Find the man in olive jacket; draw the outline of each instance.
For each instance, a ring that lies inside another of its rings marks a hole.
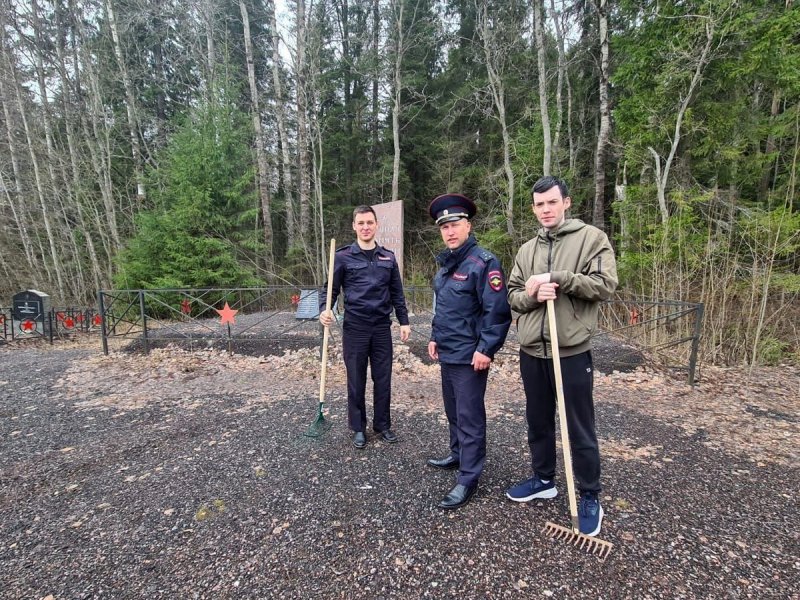
[[[555,177],[547,176],[537,181],[533,188],[533,211],[542,227],[536,235],[519,249],[508,282],[508,299],[517,321],[520,350],[520,370],[526,397],[526,415],[528,427],[528,442],[532,458],[532,477],[510,488],[505,494],[513,501],[526,502],[538,498],[554,498],[557,493],[554,480],[556,469],[555,417],[556,394],[546,306],[547,300],[554,299],[566,409],[575,478],[580,491],[579,524],[582,533],[593,536],[600,532],[603,513],[598,497],[600,490],[600,459],[595,427],[591,338],[597,327],[599,302],[611,297],[618,284],[614,252],[605,233],[577,219],[565,218],[571,203],[566,184]]]

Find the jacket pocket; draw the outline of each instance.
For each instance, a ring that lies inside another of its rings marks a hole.
[[[520,315],[517,321],[517,325],[518,339],[521,346],[531,346],[541,343],[542,339],[542,320],[545,313],[544,310],[539,309]]]
[[[591,310],[587,303],[575,298],[570,298],[570,302],[566,303],[561,303],[561,310],[557,311],[559,340],[559,346],[566,348],[576,346],[584,343],[589,340],[593,332],[592,328],[587,323],[587,311]]]

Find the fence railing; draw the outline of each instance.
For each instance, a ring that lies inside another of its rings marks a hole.
[[[100,333],[102,321],[101,313],[94,307],[55,307],[34,319],[15,319],[13,315],[13,309],[9,307],[0,307],[0,341],[17,341],[33,339],[46,339],[52,344],[54,337],[59,337],[73,333]]]
[[[103,350],[107,354],[109,350],[108,340],[115,338],[134,339],[146,353],[152,348],[178,342],[192,348],[218,345],[232,350],[251,351],[267,344],[289,347],[311,347],[319,344],[321,329],[317,321],[319,298],[317,288],[301,289],[291,286],[270,286],[265,288],[122,290],[102,290],[98,296]],[[694,384],[704,305],[673,301],[617,298],[601,304],[599,328],[595,341],[595,353],[608,365],[622,369],[654,360],[667,367],[686,371],[689,384]],[[430,287],[409,286],[404,289],[412,323],[412,338],[418,345],[427,346],[433,314],[434,294]],[[501,354],[516,354],[520,349],[513,326]]]

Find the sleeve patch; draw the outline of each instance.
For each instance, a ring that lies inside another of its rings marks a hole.
[[[503,289],[503,279],[501,271],[497,270],[493,270],[488,273],[488,282],[490,287],[493,291],[498,292]]]

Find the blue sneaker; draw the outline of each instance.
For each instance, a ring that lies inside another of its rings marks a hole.
[[[510,488],[506,492],[506,496],[511,500],[517,502],[528,502],[534,499],[545,499],[554,498],[557,494],[557,489],[553,480],[546,483],[541,480],[538,476],[534,475],[534,477],[524,481]]]
[[[600,531],[604,512],[597,496],[596,492],[582,492],[580,497],[578,509],[579,525],[580,532],[588,536],[596,536]]]

